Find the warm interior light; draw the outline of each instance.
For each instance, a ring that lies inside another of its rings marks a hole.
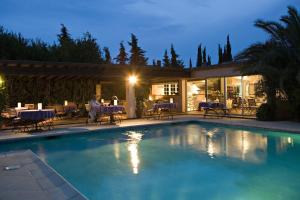
[[[68,101],[66,99],[64,102],[65,107],[66,106],[68,105]]]
[[[38,110],[42,110],[42,103],[38,103]]]
[[[129,79],[129,83],[134,84],[136,84],[137,80],[137,77],[135,75],[131,75],[131,77],[130,75],[128,81]]]

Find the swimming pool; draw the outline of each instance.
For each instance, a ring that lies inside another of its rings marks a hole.
[[[148,126],[136,128],[125,128],[118,130],[109,130],[54,138],[30,140],[12,143],[0,143],[0,152],[12,150],[30,149],[37,154],[88,198],[93,199],[217,199],[226,199],[230,200],[239,199],[300,199],[300,135],[267,130],[226,126],[210,123],[191,122],[166,125]]]

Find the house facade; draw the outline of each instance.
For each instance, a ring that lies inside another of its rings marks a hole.
[[[254,116],[256,112],[256,108],[265,101],[265,97],[260,91],[260,82],[262,78],[260,75],[242,75],[240,69],[244,64],[233,63],[202,67],[190,70],[186,69],[162,68],[150,66],[142,67],[137,67],[126,65],[103,65],[83,63],[61,63],[30,61],[12,61],[2,60],[0,63],[0,72],[5,74],[9,96],[9,106],[16,106],[17,102],[37,104],[39,102],[46,104],[62,103],[65,101],[71,101],[78,104],[85,103],[90,99],[92,95],[96,94],[99,99],[109,100],[112,95],[118,96],[121,102],[126,106],[135,104],[128,104],[129,98],[128,90],[130,86],[127,81],[130,75],[135,75],[138,79],[138,83],[134,87],[149,91],[149,100],[156,101],[175,102],[177,105],[177,111],[191,113],[200,111],[199,104],[202,102],[213,103],[220,103],[226,106],[232,115],[249,115]]]

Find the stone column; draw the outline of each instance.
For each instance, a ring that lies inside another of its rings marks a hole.
[[[96,97],[98,101],[100,101],[102,89],[101,86],[100,82],[99,84],[96,84]]]
[[[187,80],[183,79],[178,81],[179,91],[180,96],[178,104],[178,111],[182,112],[186,112],[187,110]]]
[[[128,119],[129,118],[136,118],[136,104],[135,89],[135,85],[126,81],[126,99],[127,103],[126,110]]]

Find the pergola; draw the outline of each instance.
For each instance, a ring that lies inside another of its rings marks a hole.
[[[109,82],[119,80],[125,80],[128,75],[134,73],[141,77],[142,80],[162,80],[175,78],[186,78],[190,77],[190,73],[188,69],[165,68],[149,66],[136,66],[126,65],[104,64],[77,63],[57,62],[28,61],[13,60],[0,60],[0,71],[8,77],[17,77],[21,78],[23,77],[58,80],[59,79],[70,79],[74,80],[79,79],[94,79],[103,82]]]
[[[136,66],[126,65],[104,64],[78,63],[56,62],[31,61],[13,60],[0,60],[0,72],[4,74],[7,80],[8,92],[10,97],[10,104],[13,105],[25,98],[26,95],[32,99],[38,99],[33,101],[39,101],[42,99],[59,99],[59,97],[64,95],[64,93],[58,94],[53,96],[53,93],[60,93],[59,88],[63,88],[60,83],[71,82],[77,85],[78,90],[83,90],[83,91],[76,91],[72,95],[82,99],[79,101],[86,101],[93,94],[101,95],[101,84],[120,83],[124,84],[129,76],[133,74],[137,75],[140,83],[146,83],[151,84],[152,82],[173,80],[171,81],[178,81],[181,79],[185,79],[190,77],[190,72],[188,69],[164,68],[149,66]],[[81,87],[80,84],[88,84],[84,87],[89,89],[89,91],[84,90],[82,85]],[[31,85],[27,86],[22,83],[27,83],[32,81]],[[23,87],[25,91],[25,94],[21,94]],[[37,89],[34,87],[42,87]],[[20,92],[16,92],[17,89]],[[55,90],[55,92],[50,91]]]

